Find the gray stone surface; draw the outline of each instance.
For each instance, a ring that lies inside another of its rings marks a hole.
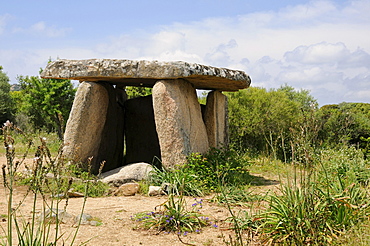
[[[68,223],[73,217],[73,216],[65,211],[66,210],[53,208],[51,209],[47,209],[43,212],[41,214],[39,218],[40,218],[40,221],[44,221],[46,223],[53,223],[51,224],[60,223]]]
[[[121,186],[122,184],[127,183],[134,181],[138,181],[147,179],[149,174],[153,169],[153,168],[150,164],[146,163],[135,163],[120,167],[101,174],[101,181],[107,183],[111,184],[117,187]]]
[[[191,83],[184,80],[172,81],[164,80],[166,81],[158,81],[153,88],[152,92],[155,121],[161,150],[162,164],[164,167],[171,168],[184,163],[188,154],[197,152],[204,153],[208,151],[209,147],[207,134],[204,122],[202,118],[200,105],[197,98],[196,92]]]
[[[209,142],[209,146],[216,148],[227,147],[228,143],[228,116],[227,107],[228,109],[227,101],[227,97],[219,91],[211,91],[207,96],[207,100],[206,105],[204,111],[204,120],[206,127]]]
[[[103,84],[100,84],[92,82],[83,82],[79,85],[67,123],[64,138],[64,145],[63,154],[65,158],[72,160],[77,163],[87,163],[87,159],[90,157],[96,158],[98,155],[103,131],[106,121],[106,117],[109,101],[109,96],[107,91]]]
[[[214,67],[180,61],[174,62],[147,61],[143,60],[139,61],[131,60],[109,59],[91,59],[89,60],[59,60],[48,63],[47,67],[42,72],[41,77],[45,78],[64,79],[71,79],[83,81],[105,81],[113,84],[117,84],[152,87],[157,80],[166,79],[185,79],[192,83],[195,88],[200,89],[206,89],[226,91],[234,91],[249,87],[251,81],[249,76],[242,71]],[[171,80],[176,83],[179,80]]]
[[[152,96],[145,96],[147,97],[142,97],[131,99],[125,102],[125,131],[126,153],[125,160],[126,164],[141,162],[153,163],[155,157],[160,159],[160,151],[159,142],[154,119],[153,103]]]

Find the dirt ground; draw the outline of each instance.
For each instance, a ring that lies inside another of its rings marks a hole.
[[[139,222],[132,221],[131,216],[139,212],[149,211],[154,211],[157,206],[166,202],[167,196],[151,197],[140,195],[134,196],[112,196],[96,198],[88,198],[83,213],[89,214],[93,217],[101,221],[100,225],[81,225],[78,232],[75,246],[88,242],[84,245],[108,245],[133,246],[140,245],[157,246],[169,245],[173,246],[182,245],[186,243],[193,245],[225,245],[223,237],[228,240],[229,235],[233,235],[233,231],[229,229],[230,225],[225,221],[230,215],[226,208],[210,201],[213,196],[203,197],[203,208],[199,211],[208,217],[218,225],[218,228],[210,227],[202,229],[201,233],[190,233],[185,236],[181,236],[183,243],[179,240],[178,235],[172,233],[170,234],[147,231],[135,228]],[[26,219],[30,219],[32,215],[33,200],[30,195],[24,199],[27,187],[15,187],[14,194],[13,208],[21,202],[20,210]],[[67,213],[75,216],[81,213],[83,202],[83,198],[69,198],[66,208]],[[61,225],[61,230],[64,234],[64,238],[67,246],[76,230],[73,220]],[[7,211],[6,191],[1,182],[0,195],[0,215],[5,215]],[[268,182],[264,185],[256,187],[255,191],[263,193],[277,188],[277,182]],[[2,229],[6,230],[7,226],[6,218],[1,220],[0,225]],[[39,215],[42,210],[42,203],[37,203],[37,211]],[[187,203],[189,206],[194,202],[194,198],[188,196]],[[4,156],[0,156],[0,165],[6,164],[6,160]],[[242,210],[246,210],[249,208],[235,207],[234,209],[236,213]],[[60,202],[60,208],[63,209],[67,201]],[[260,245],[257,239],[252,245]],[[0,231],[0,236],[5,233]],[[43,201],[40,197],[39,201]]]

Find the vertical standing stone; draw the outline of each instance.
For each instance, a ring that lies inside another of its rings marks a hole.
[[[179,78],[178,80],[166,80],[158,81],[154,86],[152,91],[154,112],[156,127],[159,139],[163,167],[172,168],[179,164],[183,164],[186,160],[186,156],[191,153],[198,152],[203,153],[207,152],[209,148],[208,139],[205,126],[202,117],[201,110],[194,87],[188,82]]]
[[[228,128],[227,97],[219,91],[213,91],[208,94],[205,108],[204,113],[204,119],[207,131],[208,138],[210,147],[219,148],[223,147],[228,145]]]
[[[126,152],[125,160],[126,164],[139,162],[156,163],[155,158],[156,157],[160,160],[161,156],[158,137],[155,124],[153,106],[152,96],[148,96],[144,97],[141,97],[128,100],[125,103],[125,130]]]
[[[78,163],[86,163],[88,158],[92,157],[96,158],[98,156],[103,129],[106,122],[106,117],[109,101],[109,96],[107,91],[103,84],[91,82],[81,82],[77,91],[66,127],[64,139],[64,144],[63,155],[68,159]]]

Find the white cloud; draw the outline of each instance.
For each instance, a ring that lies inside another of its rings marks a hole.
[[[14,33],[22,33],[38,35],[43,36],[50,38],[64,37],[67,33],[71,31],[71,28],[58,28],[54,26],[48,26],[43,20],[32,25],[28,28],[26,29],[18,27],[13,30]]]
[[[4,14],[6,15],[0,15],[0,35],[4,32],[7,22],[11,17],[9,14]]]
[[[318,44],[306,46],[300,46],[296,48],[292,51],[285,53],[285,59],[289,62],[297,62],[307,64],[324,64],[329,63],[331,64],[340,62],[346,59],[350,55],[349,51],[343,43],[338,43],[334,44],[323,42]]]
[[[364,92],[370,91],[370,14],[370,0],[355,0],[340,4],[333,1],[322,1],[318,0],[295,6],[289,6],[278,11],[269,11],[252,13],[231,17],[208,18],[203,20],[186,23],[175,23],[160,27],[160,31],[151,31],[145,30],[134,33],[124,33],[111,36],[104,42],[91,47],[57,48],[45,48],[32,51],[40,58],[56,57],[72,59],[99,58],[114,58],[172,60],[182,60],[210,65],[240,69],[245,71],[252,77],[252,86],[277,87],[285,83],[297,88],[310,89],[314,97],[319,99],[320,104],[333,103],[338,103],[345,100],[350,101],[362,100],[370,103],[370,95]],[[51,37],[67,34],[68,30],[49,26],[44,22],[38,22],[26,30]]]

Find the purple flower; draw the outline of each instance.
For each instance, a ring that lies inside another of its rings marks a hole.
[[[214,228],[218,228],[218,227],[215,223],[213,226]]]
[[[188,233],[186,230],[183,235],[186,236]]]

